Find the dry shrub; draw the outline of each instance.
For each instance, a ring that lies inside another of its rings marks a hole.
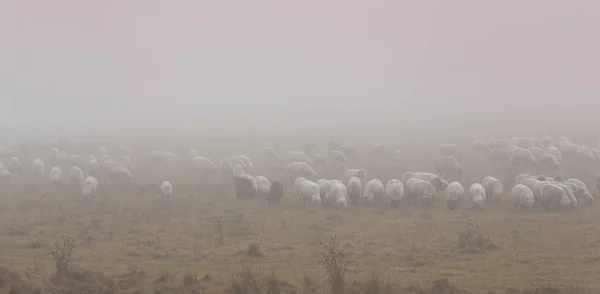
[[[328,244],[322,244],[326,251],[321,253],[322,257],[320,262],[325,268],[326,272],[327,280],[330,284],[332,294],[340,294],[344,293],[344,280],[346,269],[347,263],[344,258],[344,251],[339,246],[339,242],[336,236],[332,236]]]
[[[243,267],[242,270],[232,275],[227,293],[244,294],[278,294],[287,293],[290,291],[283,291],[282,288],[283,284],[279,281],[274,272],[270,272],[269,274],[253,272],[249,267]]]
[[[61,274],[67,270],[71,260],[71,256],[73,252],[74,245],[72,237],[62,237],[62,243],[54,243],[54,248],[51,253],[53,258],[55,262],[57,274]]]
[[[486,236],[482,233],[482,230],[469,219],[466,219],[466,225],[464,230],[458,233],[458,239],[457,246],[462,252],[467,253],[482,253],[488,251],[497,251],[502,249],[500,246],[495,244],[490,237]]]

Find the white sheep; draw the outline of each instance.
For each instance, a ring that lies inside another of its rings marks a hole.
[[[280,159],[281,157],[275,149],[270,147],[265,147],[263,148],[262,157],[264,158],[273,160]]]
[[[437,155],[444,156],[453,156],[457,159],[459,159],[459,160],[463,158],[463,156],[460,150],[456,145],[452,144],[442,144],[440,145],[439,154]]]
[[[411,178],[417,178],[426,181],[431,182],[431,183],[438,192],[440,191],[444,191],[446,188],[448,183],[444,180],[441,179],[438,175],[426,172],[416,172],[411,175]]]
[[[539,160],[540,166],[547,170],[554,170],[560,168],[560,164],[558,160],[553,154],[549,153],[544,153],[539,156]]]
[[[584,162],[595,162],[595,158],[590,148],[586,146],[579,146],[577,150],[577,156],[579,159],[580,160]]]
[[[133,179],[133,177],[130,171],[126,168],[122,166],[117,166],[117,167],[110,171],[109,170],[109,175],[115,179],[113,180],[122,181],[129,181]]]
[[[477,139],[479,140],[474,140],[472,147],[473,151],[478,152],[483,154],[487,154],[490,150],[490,146],[488,144],[485,140]]]
[[[349,199],[351,203],[356,204],[360,203],[362,198],[363,188],[361,180],[357,177],[351,177],[348,181],[346,186]]]
[[[444,174],[450,177],[460,177],[462,173],[462,169],[457,160],[454,156],[437,156],[435,160],[436,170],[439,175],[443,177]]]
[[[547,146],[545,150],[549,153],[553,155],[559,162],[562,161],[562,155],[561,151],[557,148],[553,146]]]
[[[57,159],[57,162],[61,163],[67,161],[68,157],[67,152],[63,150],[64,151],[60,151],[56,159]]]
[[[482,180],[481,184],[484,188],[486,193],[486,202],[491,200],[492,201],[496,201],[500,200],[500,198],[503,192],[503,185],[501,181],[496,178],[489,176],[487,177],[486,177]]]
[[[406,197],[409,202],[414,204],[418,202],[423,204],[432,205],[436,197],[436,189],[431,182],[419,179],[419,178],[414,177],[409,179],[408,179],[405,185],[405,189]]]
[[[52,148],[49,156],[50,160],[57,160],[60,153],[60,150],[57,148]]]
[[[132,165],[132,163],[131,156],[126,154],[122,155],[121,155],[118,160],[120,162],[124,165],[128,167]]]
[[[514,149],[513,149],[511,153],[512,161],[513,159],[513,164],[517,165],[522,164],[530,167],[536,165],[537,165],[538,161],[528,149],[518,147]]]
[[[514,207],[518,210],[524,207],[524,208],[529,209],[533,206],[535,202],[533,192],[530,188],[526,186],[521,184],[516,184],[511,190],[511,197],[514,202]]]
[[[330,203],[335,204],[337,207],[342,208],[346,207],[348,203],[348,199],[347,189],[345,185],[341,182],[339,181],[333,180],[331,181],[332,185],[332,191],[329,199],[327,199],[329,204]]]
[[[80,166],[85,166],[85,160],[83,157],[83,156],[76,154],[71,154],[69,157],[69,162],[71,165]]]
[[[303,200],[301,197],[301,191],[302,183],[308,180],[304,177],[299,177],[294,180],[294,191],[297,197],[301,200]]]
[[[6,168],[2,167],[0,167],[0,181],[6,180],[10,180],[12,176],[12,175]]]
[[[546,183],[541,190],[540,204],[545,206],[547,211],[551,211],[551,208],[556,208],[564,210],[570,208],[571,202],[569,198],[565,189],[558,185],[553,183]]]
[[[578,200],[578,202],[584,201],[588,203],[589,204],[593,204],[595,199],[594,198],[589,191],[586,184],[582,181],[574,178],[569,178],[571,179],[566,179],[568,180],[562,183],[568,185],[572,188],[572,189],[575,196]]]
[[[82,185],[82,198],[88,198],[90,199],[94,197],[96,192],[99,185],[99,184],[96,178],[92,176],[88,176],[84,181]]]
[[[527,148],[534,156],[537,160],[543,154],[547,152],[544,148],[541,148],[536,146],[532,146],[532,147]]]
[[[91,159],[87,164],[87,169],[90,174],[94,174],[94,175],[98,173],[100,169],[100,165],[96,159]]]
[[[233,177],[235,178],[239,177],[245,173],[243,166],[239,164],[235,164],[233,167],[232,172]]]
[[[77,183],[82,184],[84,181],[84,176],[83,172],[80,168],[76,166],[72,166],[69,173],[69,177],[71,180],[75,180]]]
[[[19,158],[17,157],[12,157],[8,162],[7,166],[7,170],[11,172],[20,171],[22,171],[23,170],[21,162]]]
[[[595,162],[599,162],[600,164],[600,150],[596,148],[590,148],[595,159]]]
[[[61,168],[56,166],[51,169],[49,174],[51,179],[54,183],[56,183],[60,182],[62,176],[62,172]]]
[[[268,194],[270,190],[270,183],[268,179],[266,177],[262,176],[257,176],[255,177],[257,184],[257,194],[258,196],[267,197]]]
[[[290,151],[287,156],[288,162],[303,162],[308,164],[311,165],[313,164],[312,160],[302,151]]]
[[[317,202],[317,198],[319,203],[320,202],[320,198],[319,185],[314,182],[307,180],[306,180],[301,183],[300,188],[300,197],[303,201],[305,205],[306,204]]]
[[[45,174],[45,166],[43,160],[39,158],[36,158],[33,162],[32,166],[32,170],[36,173],[40,173],[38,174],[43,175]]]
[[[316,173],[312,167],[306,163],[304,162],[292,162],[287,164],[286,169],[286,173],[290,178],[303,177],[307,178],[308,179],[315,179],[316,177]]]
[[[160,186],[162,198],[165,199],[169,199],[169,201],[172,197],[173,188],[171,183],[168,181],[163,181]]]
[[[449,183],[446,189],[447,200],[446,203],[448,209],[453,210],[457,208],[458,208],[464,197],[465,191],[463,186],[458,182],[452,182],[450,183]]]
[[[403,183],[398,180],[394,179],[390,179],[386,184],[386,188],[385,191],[388,198],[390,199],[391,203],[390,202],[391,209],[397,209],[398,205],[402,200],[404,193],[404,187]]]
[[[483,208],[485,204],[486,194],[484,187],[482,185],[478,183],[473,183],[475,184],[472,184],[469,190],[469,200],[474,204],[475,204],[476,208]]]
[[[321,199],[323,204],[327,203],[330,198],[333,186],[331,182],[325,179],[320,179],[315,182],[319,185],[320,197]]]
[[[367,171],[365,169],[361,168],[362,169],[347,169],[344,173],[344,181],[346,182],[352,177],[356,177],[360,179],[362,183],[364,181],[367,175]]]
[[[333,150],[335,151],[330,152],[329,156],[333,164],[340,164],[348,162],[348,158],[346,156],[342,151],[338,150]]]
[[[207,172],[216,171],[217,166],[215,164],[211,159],[205,157],[199,156],[195,157],[193,157],[190,161],[190,163],[192,170],[202,172]]]
[[[117,154],[123,156],[121,155],[126,155],[131,156],[132,154],[131,150],[125,145],[122,144],[117,147],[116,152]]]
[[[363,199],[369,202],[378,202],[382,201],[385,194],[385,189],[384,185],[382,181],[378,179],[372,179],[365,185],[364,190]]]
[[[113,161],[111,157],[107,154],[102,154],[100,157],[100,161],[98,162],[103,163],[110,161]]]

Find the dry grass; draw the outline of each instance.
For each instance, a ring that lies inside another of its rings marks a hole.
[[[134,155],[135,186],[110,186],[101,179],[99,195],[93,203],[83,203],[76,200],[80,188],[67,182],[56,185],[30,175],[14,175],[12,183],[0,185],[0,221],[4,230],[0,235],[0,292],[13,293],[473,293],[600,293],[591,287],[600,280],[598,265],[600,258],[600,214],[597,207],[583,207],[568,213],[514,212],[510,203],[491,204],[482,211],[471,211],[466,200],[458,210],[448,211],[441,200],[432,207],[403,207],[391,212],[386,205],[349,206],[345,211],[325,210],[318,206],[305,207],[293,196],[288,182],[281,205],[269,207],[264,199],[236,201],[231,186],[218,180],[187,173],[186,165],[149,170]],[[370,158],[350,163],[348,167],[366,166],[369,173],[368,178],[378,177],[385,181],[399,177],[407,170],[433,170],[433,158],[437,142],[424,142],[420,145],[401,146],[408,159],[396,163],[389,158]],[[200,142],[201,154],[214,158],[244,152],[255,158],[256,174],[266,175],[270,180],[283,180],[283,165],[261,163],[258,156],[261,144],[250,141],[246,143]],[[517,170],[496,168],[473,154],[466,154],[464,186],[477,181],[484,175],[493,175],[503,180],[507,191],[513,183]],[[563,177],[579,177],[591,186],[597,168],[572,164],[558,171]],[[158,186],[162,180],[170,180],[174,187],[174,198],[169,204],[158,200]],[[342,171],[318,167],[317,172],[327,178],[339,177]],[[161,148],[158,143],[152,145],[131,143],[132,150]],[[300,149],[300,143],[284,142],[283,150]],[[83,144],[74,147],[91,150]],[[76,149],[75,153],[89,154]]]

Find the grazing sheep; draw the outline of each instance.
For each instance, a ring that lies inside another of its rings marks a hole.
[[[96,159],[92,159],[88,162],[87,167],[87,169],[90,174],[94,175],[98,173],[100,169],[100,165]]]
[[[586,201],[589,205],[594,203],[594,198],[589,191],[586,184],[578,179],[572,178],[571,179],[567,179],[563,184],[569,185],[572,189],[575,196],[578,200],[578,202]]]
[[[478,183],[473,183],[475,184],[472,184],[469,190],[469,199],[475,206],[475,207],[480,209],[484,207],[485,203],[486,198],[487,199],[486,195],[486,191],[482,185]]]
[[[553,147],[555,145],[554,140],[552,137],[546,135],[544,136],[543,136],[539,139],[541,140],[543,145],[547,148],[549,147]]]
[[[85,166],[86,163],[84,157],[80,155],[75,154],[71,154],[68,160],[71,165],[78,166]]]
[[[579,146],[576,154],[580,161],[585,162],[595,162],[595,158],[590,148],[586,146]]]
[[[552,154],[548,153],[543,153],[545,154],[541,154],[539,158],[539,162],[542,167],[547,170],[554,170],[559,168],[560,164],[556,157]]]
[[[32,166],[32,170],[36,173],[40,173],[38,174],[43,175],[45,174],[45,168],[43,160],[39,158],[36,158],[33,162]]]
[[[53,167],[50,171],[49,175],[50,175],[51,180],[55,183],[56,183],[60,182],[62,175],[62,171],[60,167]]]
[[[402,175],[401,179],[403,184],[406,186],[407,181],[411,178],[413,178],[413,177],[416,172],[406,172]]]
[[[527,178],[531,178],[535,179],[537,177],[529,174],[520,174],[516,177],[515,182],[516,183],[520,183],[520,181]]]
[[[327,199],[328,203],[334,203],[337,207],[342,208],[346,207],[348,203],[348,195],[346,186],[341,182],[337,181],[331,181],[332,183],[332,191],[330,195],[330,199]]]
[[[297,197],[301,200],[303,200],[302,198],[301,191],[302,183],[305,181],[307,181],[307,179],[303,177],[299,177],[294,180],[294,190]]]
[[[68,157],[67,152],[63,150],[64,151],[60,151],[56,159],[57,159],[57,162],[62,163],[66,161],[67,161]]]
[[[363,192],[363,188],[361,180],[357,177],[351,177],[348,181],[346,186],[349,199],[351,204],[357,204],[361,202],[361,196]]]
[[[242,176],[244,174],[245,174],[244,168],[239,164],[235,164],[232,169],[232,174],[234,178],[236,178]]]
[[[84,176],[83,172],[80,168],[76,166],[72,166],[70,170],[69,176],[71,180],[73,180],[80,184],[82,184],[84,181]]]
[[[503,192],[503,185],[501,181],[496,178],[489,176],[483,179],[481,184],[484,188],[486,193],[486,197],[485,201],[499,201],[501,196]]]
[[[449,183],[446,189],[447,200],[446,204],[448,209],[453,210],[459,207],[460,203],[464,197],[465,190],[464,189],[462,185],[458,182],[453,182]]]
[[[440,145],[439,154],[437,155],[444,156],[453,156],[457,159],[462,159],[463,157],[462,153],[461,153],[459,148],[455,145],[453,144],[442,144]]]
[[[93,198],[98,188],[99,184],[96,178],[92,176],[88,176],[84,181],[82,185],[82,198],[94,199]]]
[[[315,153],[316,145],[315,143],[309,143],[305,144],[303,149],[305,154],[310,158],[310,157],[314,157]]]
[[[263,149],[262,156],[263,158],[276,160],[281,158],[277,151],[273,148],[268,147],[264,147]]]
[[[542,154],[546,153],[546,150],[543,148],[538,147],[534,146],[530,147],[527,149],[533,154],[535,158],[539,160],[539,158]]]
[[[347,182],[352,177],[356,177],[360,179],[362,183],[364,181],[367,175],[367,171],[365,169],[361,168],[362,169],[347,169],[344,174],[344,181]]]
[[[270,185],[269,181],[266,177],[262,176],[257,176],[255,177],[257,184],[257,192],[258,196],[264,197],[268,196],[268,194],[270,190]]]
[[[211,159],[205,157],[197,156],[198,157],[194,157],[190,160],[190,164],[193,171],[198,171],[203,173],[208,172],[216,171],[217,166],[215,164]]]
[[[533,206],[535,202],[533,193],[530,188],[526,186],[521,184],[517,184],[512,188],[511,193],[511,197],[514,201],[514,205],[515,209],[519,210],[524,207],[524,208],[529,209]]]
[[[340,143],[335,141],[329,141],[328,144],[328,153],[330,153],[335,150],[336,150],[340,147]]]
[[[255,198],[257,195],[257,190],[253,180],[247,177],[239,176],[241,177],[235,177],[235,183],[236,199],[248,199]]]
[[[320,198],[319,185],[314,182],[307,180],[306,180],[301,183],[300,192],[300,197],[303,201],[305,205],[310,203],[314,201],[316,201],[317,198],[320,203]]]
[[[342,152],[349,158],[357,159],[358,157],[358,153],[355,148],[345,145],[341,145],[336,149]]]
[[[280,200],[283,196],[283,185],[278,181],[273,181],[275,182],[271,183],[269,191],[267,196],[267,200],[270,205],[276,203],[276,204],[280,204]]]
[[[263,145],[264,148],[278,149],[279,147],[279,143],[277,142],[265,142]]]
[[[118,160],[120,162],[124,165],[128,167],[132,165],[132,163],[130,155],[121,155]]]
[[[19,172],[23,171],[23,168],[20,159],[17,157],[12,157],[8,162],[7,166],[7,170],[11,172]]]
[[[560,186],[552,183],[548,183],[542,187],[541,191],[540,204],[546,206],[546,211],[550,211],[552,209],[558,209],[562,210],[569,209],[571,205],[571,201],[567,195],[566,190]]]
[[[385,194],[385,188],[382,181],[378,179],[372,179],[365,185],[363,197],[366,201],[378,203],[382,201]]]
[[[308,179],[315,179],[316,177],[316,173],[312,167],[306,163],[304,162],[292,162],[287,164],[286,169],[286,174],[291,178],[304,177]]]
[[[437,173],[443,177],[445,173],[448,177],[460,177],[462,173],[462,169],[457,160],[454,156],[437,156],[435,161]]]
[[[133,179],[133,177],[128,169],[123,166],[118,166],[108,172],[108,175],[116,181],[120,181],[124,182],[129,181]]]
[[[348,158],[346,156],[343,152],[338,150],[333,150],[329,155],[330,158],[332,163],[335,164],[340,164],[348,162]]]
[[[390,202],[391,209],[397,209],[398,205],[402,200],[404,193],[404,185],[400,181],[395,179],[391,179],[386,183],[386,187],[385,191],[388,198],[390,199],[391,203]]]
[[[56,161],[59,155],[60,151],[58,148],[52,148],[49,156],[50,160],[52,161],[52,160]]]
[[[531,167],[537,165],[538,161],[528,149],[521,148],[517,147],[518,148],[513,149],[511,153],[512,161],[513,159],[513,164],[516,165],[522,164],[526,166]]]
[[[487,154],[490,150],[488,145],[485,140],[478,139],[480,140],[474,140],[472,147],[473,151],[478,152],[483,154]]]
[[[116,161],[111,161],[113,160],[105,162],[102,165],[102,167],[105,173],[109,173],[116,168],[119,167],[125,168],[125,166],[123,163]]]
[[[436,189],[431,182],[419,179],[419,178],[414,177],[409,179],[408,179],[405,186],[405,190],[407,201],[412,204],[416,204],[417,202],[428,205],[432,206],[436,196]]]
[[[522,178],[518,180],[517,179],[516,184],[522,184],[528,187],[533,191],[535,186],[536,185],[545,180],[539,180],[535,178]]]
[[[546,147],[546,152],[552,154],[559,162],[562,161],[562,155],[561,151],[557,148],[553,146]]]
[[[0,181],[9,180],[11,179],[12,175],[6,168],[2,167],[0,167]]]
[[[304,152],[300,151],[290,151],[288,154],[287,159],[288,157],[288,162],[303,162],[308,164],[311,165],[314,163],[312,161]]]
[[[164,181],[161,183],[160,190],[161,188],[162,198],[165,199],[169,199],[169,201],[172,197],[172,193],[173,189],[172,184],[168,181]]]
[[[115,152],[117,153],[115,154],[122,156],[122,155],[126,155],[131,156],[132,154],[131,150],[125,145],[124,146],[123,144],[118,146]]]
[[[448,184],[447,182],[443,180],[437,175],[431,173],[425,172],[417,172],[412,175],[412,178],[418,178],[422,180],[431,182],[431,183],[435,188],[437,192],[444,191],[445,191],[446,188]]]
[[[600,150],[596,148],[590,148],[595,159],[595,162],[600,162]]]
[[[333,186],[331,182],[325,179],[320,179],[316,182],[319,186],[319,188],[321,201],[324,205],[327,204],[327,201],[330,197],[332,190],[332,186]]]
[[[496,164],[498,162],[502,163],[500,164],[505,164],[512,161],[512,157],[511,156],[507,150],[494,148],[489,151],[488,155],[490,158],[492,162],[492,164]]]

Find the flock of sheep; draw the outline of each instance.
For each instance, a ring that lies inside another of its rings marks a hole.
[[[583,181],[573,178],[564,180],[560,177],[535,176],[527,174],[519,174],[512,189],[505,191],[502,181],[491,176],[483,177],[479,183],[472,183],[466,191],[461,182],[463,153],[455,144],[442,144],[435,160],[436,173],[420,171],[406,172],[398,179],[391,179],[386,182],[376,178],[367,180],[367,170],[363,168],[345,168],[349,160],[360,156],[356,149],[333,141],[328,144],[326,154],[316,153],[316,144],[307,144],[302,151],[291,151],[285,156],[280,156],[278,143],[265,143],[261,157],[262,162],[285,163],[285,177],[271,182],[264,176],[253,174],[254,164],[251,158],[245,155],[227,156],[217,164],[209,158],[201,156],[190,146],[185,146],[177,153],[154,150],[147,152],[143,158],[145,163],[159,165],[186,162],[194,172],[213,175],[232,181],[237,199],[261,197],[267,200],[269,204],[278,204],[284,195],[284,185],[293,186],[294,195],[305,204],[319,204],[325,207],[343,208],[350,204],[389,202],[392,209],[396,209],[400,205],[422,205],[429,206],[443,197],[447,207],[452,210],[458,208],[465,199],[471,203],[472,208],[481,209],[490,201],[500,201],[506,192],[516,209],[529,209],[538,205],[548,210],[563,210],[576,208],[579,204],[593,204],[594,198]],[[99,175],[109,185],[131,181],[132,152],[127,146],[121,145],[110,152],[104,147],[100,147],[95,155],[68,154],[64,149],[52,148],[44,159],[37,157],[33,159],[30,168],[26,168],[10,148],[0,146],[0,183],[10,182],[13,176],[28,173],[43,177],[47,176],[55,183],[63,181],[63,169],[69,169],[68,180],[81,185],[81,200],[93,200],[99,185]],[[600,153],[597,148],[578,145],[565,137],[555,139],[545,136],[540,138],[536,137],[475,140],[472,147],[473,152],[487,155],[493,164],[504,164],[516,167],[550,170],[559,168],[562,162],[566,160],[600,164]],[[344,172],[340,179],[321,179],[315,171],[315,167],[324,165],[343,168]],[[173,193],[173,185],[168,181],[163,181],[160,186],[161,196],[169,200]],[[383,144],[372,144],[371,153],[383,153],[386,149]],[[596,177],[596,188],[600,191],[600,173]],[[46,175],[46,163],[50,163],[52,167]],[[403,152],[396,150],[393,155],[400,157]]]

